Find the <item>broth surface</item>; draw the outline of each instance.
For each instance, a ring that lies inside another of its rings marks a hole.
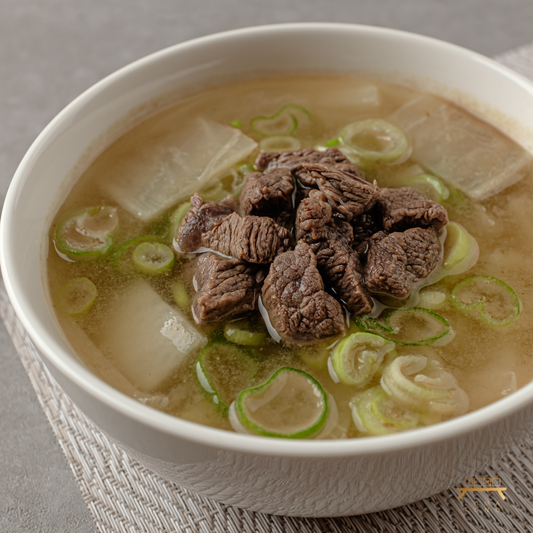
[[[160,234],[175,206],[152,222],[142,222],[104,194],[101,184],[140,165],[148,165],[161,151],[161,146],[170,146],[178,138],[181,125],[201,117],[226,125],[239,120],[243,133],[258,141],[263,138],[249,128],[252,117],[271,115],[288,103],[301,105],[312,114],[312,123],[301,120],[297,136],[303,148],[312,148],[336,137],[345,124],[370,118],[386,118],[417,94],[412,90],[380,81],[354,77],[318,76],[297,76],[259,79],[235,82],[187,97],[168,109],[144,121],[107,148],[82,175],[59,210],[50,231],[50,251],[45,264],[52,298],[69,279],[88,277],[99,288],[96,302],[87,314],[73,319],[56,308],[57,317],[69,341],[82,360],[106,381],[148,405],[182,418],[222,429],[232,430],[226,414],[217,407],[199,385],[195,370],[198,352],[194,354],[152,394],[135,392],[112,364],[119,356],[106,348],[106,328],[110,313],[119,308],[123,292],[133,280],[144,276],[133,271],[118,274],[111,261],[68,262],[54,251],[54,232],[58,221],[68,214],[92,206],[112,205],[118,209],[119,227],[113,241],[118,245],[138,236]],[[470,410],[475,410],[501,398],[514,390],[513,372],[518,389],[533,379],[533,316],[531,309],[533,286],[530,270],[533,236],[530,214],[533,210],[533,177],[531,173],[517,183],[481,202],[443,203],[451,220],[462,224],[479,243],[480,253],[478,263],[464,274],[444,278],[433,286],[447,295],[445,306],[437,312],[448,320],[455,333],[455,339],[445,346],[397,346],[398,355],[420,354],[438,359],[457,380],[470,399]],[[276,343],[270,338],[260,347],[254,348],[258,367],[254,384],[264,383],[278,368],[286,366],[303,370],[315,377],[335,400],[348,437],[361,436],[352,421],[348,405],[355,393],[354,388],[332,380],[317,345],[294,347]],[[474,275],[494,276],[506,282],[515,290],[521,302],[521,313],[518,320],[505,327],[494,327],[478,319],[474,313],[464,313],[450,303],[450,290],[457,282]],[[149,283],[168,304],[175,307],[171,286],[182,275],[190,295],[194,293],[188,257],[179,256],[171,273],[149,279]],[[396,165],[381,165],[365,170],[370,179],[376,179],[381,187],[393,186],[398,175],[414,164],[411,159]],[[220,337],[224,323],[200,327],[205,336]],[[381,98],[378,106],[364,98],[367,86],[376,87]],[[103,354],[103,360],[87,347],[85,333]],[[261,320],[256,311],[249,314],[251,322],[260,324]],[[253,165],[257,150],[243,163]],[[354,95],[362,94],[361,100],[354,102]],[[189,199],[183,197],[176,205]]]

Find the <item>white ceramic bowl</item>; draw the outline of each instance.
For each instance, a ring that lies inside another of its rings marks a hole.
[[[50,311],[43,286],[43,249],[49,222],[67,183],[83,170],[77,164],[90,146],[102,147],[118,130],[116,124],[133,109],[170,91],[180,95],[195,88],[257,73],[311,71],[362,72],[390,79],[410,82],[444,95],[485,116],[531,150],[533,143],[533,85],[513,72],[480,55],[443,42],[411,34],[379,28],[333,24],[289,24],[232,31],[187,42],[146,57],[114,73],[82,94],[53,120],[30,148],[14,177],[5,202],[1,226],[1,266],[9,296],[22,323],[44,358],[45,364],[74,402],[102,429],[142,463],[184,487],[220,501],[256,511],[299,516],[335,516],[370,512],[407,504],[461,483],[526,435],[533,422],[533,383],[497,403],[462,417],[432,427],[391,436],[339,441],[291,441],[245,436],[197,425],[150,409],[112,389],[88,371],[65,342]]]

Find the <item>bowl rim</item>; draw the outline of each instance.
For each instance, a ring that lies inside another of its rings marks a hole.
[[[18,317],[33,342],[50,363],[77,386],[104,405],[141,424],[173,437],[214,448],[257,455],[287,457],[314,458],[343,457],[392,453],[443,442],[465,435],[502,420],[533,403],[533,382],[527,384],[511,395],[463,416],[413,431],[383,436],[335,440],[303,440],[277,439],[246,435],[209,427],[175,417],[151,408],[121,393],[98,378],[86,367],[48,337],[43,326],[40,332],[25,314],[25,304],[18,299],[17,292],[20,288],[16,267],[10,253],[10,221],[13,216],[17,191],[31,171],[33,161],[39,158],[49,136],[56,131],[97,95],[126,75],[149,64],[155,60],[193,48],[199,45],[214,44],[221,40],[287,32],[332,32],[342,30],[364,34],[393,37],[443,49],[460,54],[495,71],[526,89],[533,100],[533,83],[510,69],[474,51],[430,37],[395,29],[346,23],[284,23],[235,29],[192,39],[149,54],[115,71],[87,89],[55,116],[31,145],[15,173],[6,196],[0,227],[0,261],[7,293]]]

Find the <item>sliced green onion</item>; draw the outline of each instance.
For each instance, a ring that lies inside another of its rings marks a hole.
[[[446,304],[446,294],[440,291],[434,290],[425,290],[419,292],[419,305],[420,307],[432,310],[438,310],[443,308]]]
[[[250,129],[256,133],[267,136],[290,136],[298,129],[298,122],[297,115],[311,122],[311,114],[304,108],[296,104],[287,104],[271,116],[260,116],[252,118],[250,122]]]
[[[196,373],[201,386],[209,395],[214,403],[225,409],[234,401],[242,390],[250,386],[257,372],[257,364],[247,351],[228,343],[215,341],[208,344],[201,350],[196,366]]]
[[[129,274],[133,272],[135,267],[133,261],[133,254],[136,248],[139,244],[147,242],[152,243],[158,243],[164,240],[160,237],[151,235],[134,238],[123,243],[113,252],[111,259],[113,267],[121,274]]]
[[[234,120],[230,122],[230,125],[234,127],[242,127],[243,123],[241,121],[237,120]]]
[[[372,378],[383,360],[385,354],[392,351],[395,347],[394,343],[389,341],[382,337],[371,333],[365,333],[361,332],[352,334],[341,341],[335,348],[331,356],[331,364],[328,363],[332,379],[337,382],[340,381],[345,384],[360,387],[366,385]]]
[[[497,326],[505,326],[510,324],[518,318],[521,308],[520,300],[514,290],[508,285],[499,279],[489,276],[478,275],[466,279],[455,285],[451,292],[453,303],[460,309],[465,311],[470,310],[479,310],[482,319],[492,325]]]
[[[385,355],[381,364],[376,371],[374,375],[375,378],[381,378],[384,369],[392,363],[398,356],[398,354],[396,350],[392,350]]]
[[[142,273],[150,275],[158,275],[170,271],[173,267],[175,263],[175,259],[174,254],[171,248],[165,244],[149,242],[143,242],[136,247],[133,253],[133,261],[136,269]]]
[[[253,172],[254,170],[251,166],[247,164],[242,164],[244,165],[239,166],[238,171],[245,177],[246,177],[248,173]]]
[[[326,147],[334,147],[339,145],[340,143],[339,139],[337,138],[335,138],[325,142],[324,145]]]
[[[386,394],[380,386],[375,386],[357,395],[351,400],[350,405],[354,422],[360,432],[372,435],[384,435],[412,429],[418,426],[420,415],[396,403],[391,397]]]
[[[397,159],[405,153],[409,146],[407,138],[403,132],[397,127],[382,119],[369,119],[347,125],[340,133],[339,138],[341,143],[351,154],[365,161],[378,162],[391,162]]]
[[[440,345],[446,336],[450,335],[446,340],[453,340],[453,331],[446,319],[430,310],[419,307],[401,307],[390,311],[384,318],[382,323],[366,315],[357,316],[353,318],[357,325],[366,331],[383,337],[399,345],[409,345],[413,346],[435,344],[438,340]]]
[[[316,436],[324,426],[328,416],[328,402],[326,393],[318,382],[310,375],[298,369],[285,367],[278,370],[264,383],[260,386],[243,390],[239,395],[233,407],[233,416],[230,408],[230,421],[236,430],[240,424],[248,432],[265,436],[296,439]]]
[[[231,182],[230,187],[230,194],[239,200],[240,195],[245,184],[247,175],[253,171],[252,167],[246,164],[242,164],[235,173]]]
[[[381,384],[385,392],[401,405],[407,408],[425,415],[432,414],[444,418],[463,414],[469,409],[469,402],[468,397],[451,374],[445,371],[437,360],[428,361],[425,356],[408,355],[399,357],[383,370]]]
[[[462,191],[456,188],[450,188],[449,191],[449,197],[447,200],[447,205],[463,211],[469,210],[472,206],[471,202]]]
[[[212,201],[217,203],[223,199],[229,193],[224,189],[223,185],[219,180],[215,184],[210,187],[199,192],[200,195],[204,201]]]
[[[261,151],[271,152],[286,151],[290,151],[297,150],[302,146],[299,140],[293,137],[289,136],[273,136],[261,140],[259,144]]]
[[[57,297],[57,303],[60,310],[69,315],[74,316],[80,316],[86,314],[90,309],[94,303],[97,297],[97,289],[92,281],[85,277],[81,277],[70,280],[60,288]]]
[[[436,177],[429,175],[421,175],[407,179],[401,186],[409,186],[418,190],[435,202],[440,203],[448,198],[450,195],[449,189]]]
[[[329,339],[328,340],[314,343],[301,347],[297,352],[302,362],[303,362],[310,368],[319,370],[327,368],[327,366],[331,348],[336,344]]]
[[[267,331],[252,327],[250,323],[246,320],[236,320],[226,324],[224,328],[224,335],[227,340],[233,343],[248,346],[259,346],[263,345],[267,338]]]
[[[189,210],[191,205],[190,202],[184,202],[177,207],[174,211],[170,217],[170,239],[172,240],[175,238],[177,231],[181,224],[185,216]]]
[[[55,244],[58,252],[65,255],[73,261],[92,261],[100,258],[109,251],[113,243],[112,235],[118,225],[117,208],[106,206],[99,206],[85,209],[69,215],[60,221],[55,233]]]
[[[178,307],[184,311],[190,311],[190,300],[187,288],[184,282],[180,280],[177,280],[172,287],[172,292],[175,302]]]
[[[479,254],[479,248],[476,241],[463,226],[455,222],[449,222],[446,226],[447,233],[444,248],[442,268],[446,270],[451,270],[466,261],[470,263],[469,257],[475,256],[476,261]]]

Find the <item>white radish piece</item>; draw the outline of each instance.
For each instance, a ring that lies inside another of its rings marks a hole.
[[[151,392],[163,384],[185,359],[187,355],[206,344],[207,340],[188,320],[180,311],[166,303],[145,280],[137,280],[114,300],[114,305],[103,315],[98,332],[95,336],[94,341],[104,353],[112,355],[115,365],[133,385],[142,391]]]
[[[120,205],[134,216],[144,221],[149,221],[183,199],[188,199],[194,192],[208,187],[218,174],[246,158],[257,146],[256,142],[235,128],[204,119],[196,119],[193,123],[180,125],[175,134],[164,140],[163,145],[157,148],[148,148],[127,162],[114,168],[114,176],[103,175],[100,184],[103,190]]]
[[[95,374],[101,379],[121,392],[131,397],[135,397],[139,394],[139,390],[134,387],[131,383],[101,351],[95,345],[82,328],[77,323],[70,319],[61,320],[62,329],[76,347],[76,352],[84,364]]]
[[[393,113],[388,120],[399,127],[408,135],[413,147],[413,159],[426,169],[462,191],[474,200],[482,200],[495,194],[518,181],[525,176],[531,164],[532,155],[492,126],[476,118],[467,112],[438,98],[427,95],[423,95],[412,100]]]

